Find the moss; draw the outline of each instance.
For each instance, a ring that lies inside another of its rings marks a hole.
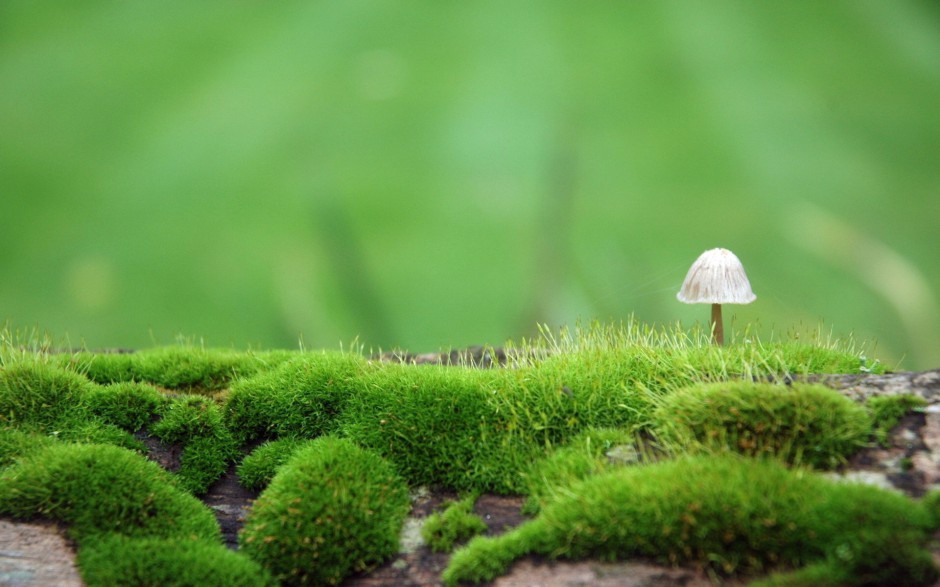
[[[410,505],[406,485],[386,461],[344,439],[323,437],[298,450],[280,470],[252,508],[240,537],[241,550],[268,569],[282,582],[293,585],[335,585],[354,572],[364,571],[385,560],[397,551],[400,530]]]
[[[312,438],[335,431],[337,419],[356,388],[352,380],[367,364],[360,356],[343,353],[323,353],[299,356],[270,371],[237,382],[232,387],[226,403],[225,413],[230,429],[238,431],[241,441],[260,439],[271,439],[282,436]]]
[[[294,452],[311,441],[292,438],[284,438],[272,441],[268,441],[259,446],[242,460],[237,470],[241,485],[250,490],[260,490],[268,485],[279,467],[288,461]]]
[[[78,554],[77,562],[84,582],[89,587],[135,587],[146,585],[169,587],[273,587],[277,584],[262,567],[247,557],[238,554],[215,542],[203,540],[184,540],[160,538],[133,538],[112,534],[83,545]]]
[[[927,403],[922,397],[904,394],[906,395],[882,396],[870,397],[865,404],[871,415],[873,433],[877,442],[885,447],[890,445],[890,432],[900,421],[903,416],[912,411],[925,407]]]
[[[204,493],[213,482],[223,475],[229,465],[237,457],[237,441],[225,425],[222,410],[212,399],[199,395],[184,395],[173,399],[161,411],[162,417],[151,429],[152,433],[164,442],[183,445],[180,469],[176,472],[185,488],[196,494]]]
[[[105,422],[119,427],[129,432],[137,432],[150,422],[154,417],[159,409],[167,403],[168,399],[152,385],[129,382],[123,382],[96,388],[86,395],[86,403],[90,412]]]
[[[220,541],[220,531],[212,513],[197,500],[178,489],[169,475],[154,463],[137,454],[114,446],[89,444],[81,445],[61,443],[33,452],[0,473],[0,514],[27,519],[40,516],[69,524],[70,534],[80,543],[90,536],[113,532],[129,536],[147,536],[173,538],[197,538]]]
[[[575,437],[566,445],[533,462],[525,474],[526,492],[529,497],[523,509],[528,513],[535,513],[561,491],[578,481],[607,470],[614,465],[607,455],[607,451],[616,447],[624,447],[631,451],[635,451],[635,434],[622,429],[590,428]]]
[[[424,523],[421,530],[421,535],[424,540],[434,552],[451,552],[456,544],[465,542],[471,538],[486,531],[487,526],[483,519],[473,513],[473,507],[477,497],[474,493],[464,498],[449,504],[444,511],[433,513]]]
[[[820,468],[830,468],[844,462],[847,457],[864,445],[870,433],[870,421],[864,409],[836,392],[818,385],[791,385],[762,384],[738,381],[707,384],[680,389],[664,396],[653,416],[653,432],[661,442],[679,452],[703,448],[709,450],[729,450],[752,456],[772,456],[790,463],[801,463]]]
[[[519,417],[508,412],[500,412],[490,403],[492,396],[507,393],[502,372],[459,367],[386,365],[361,375],[359,391],[350,398],[342,418],[342,431],[352,440],[392,461],[400,472],[414,485],[441,485],[462,490],[485,490],[509,493],[521,490],[520,473],[541,448],[531,441],[533,432],[522,427]]]
[[[131,353],[91,353],[85,352],[62,356],[58,362],[84,373],[91,380],[100,384],[108,384],[124,382],[145,382],[169,389],[191,392],[207,393],[227,388],[234,379],[248,377],[276,366],[295,354],[288,351],[274,351],[259,353],[242,352],[226,349],[214,349],[188,344],[159,347]]]
[[[17,460],[31,453],[56,443],[55,439],[36,432],[14,428],[0,428],[0,469],[14,464]]]
[[[496,539],[476,538],[454,555],[444,575],[445,583],[488,580],[501,573],[512,560],[528,552],[556,557],[614,559],[646,557],[668,564],[700,563],[720,574],[749,574],[826,562],[847,576],[877,579],[893,576],[930,578],[936,572],[924,549],[933,520],[924,508],[901,496],[868,486],[832,483],[805,471],[791,470],[776,461],[725,457],[689,457],[652,465],[628,468],[588,478],[544,507],[539,517]]]
[[[61,367],[39,360],[27,360],[22,362],[6,365],[0,370],[0,424],[4,425],[36,427],[41,430],[50,430],[65,420],[85,417],[84,404],[86,396],[95,386],[84,377]]]

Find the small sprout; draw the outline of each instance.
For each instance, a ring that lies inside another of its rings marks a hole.
[[[721,303],[748,304],[756,299],[740,260],[730,251],[721,247],[703,252],[691,267],[677,295],[678,300],[685,303],[708,303],[712,305],[711,318],[713,337],[716,344],[723,345],[724,339]]]

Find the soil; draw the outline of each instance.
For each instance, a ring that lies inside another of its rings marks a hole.
[[[876,484],[918,498],[928,490],[940,488],[940,370],[918,373],[858,376],[831,376],[814,378],[858,401],[873,395],[912,393],[925,398],[930,405],[921,413],[908,414],[892,432],[887,446],[869,447],[855,455],[841,471],[830,474],[834,477]],[[496,587],[542,586],[547,587],[601,586],[646,587],[698,587],[714,584],[702,569],[665,567],[641,561],[611,563],[563,561],[526,557],[514,563],[509,572],[491,584]],[[74,565],[74,548],[61,528],[49,523],[23,523],[0,520],[0,585],[35,587],[83,585]],[[457,496],[452,492],[421,488],[412,494],[412,512],[402,532],[401,551],[394,559],[367,574],[352,577],[343,584],[349,587],[372,587],[385,586],[419,587],[440,585],[440,577],[450,555],[432,552],[419,538],[422,520]],[[240,486],[233,466],[202,498],[217,514],[227,546],[237,549],[237,534],[257,494]],[[525,498],[514,496],[482,495],[474,508],[487,524],[487,534],[494,535],[521,524],[528,518],[520,512]],[[375,358],[413,363],[474,364],[482,366],[506,362],[506,355],[481,347],[457,353],[424,355],[388,354]],[[165,446],[153,438],[143,437],[152,459],[171,470],[178,465],[179,447]],[[936,546],[934,555],[940,564],[940,546]]]

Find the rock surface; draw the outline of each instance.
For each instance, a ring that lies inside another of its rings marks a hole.
[[[822,383],[859,402],[876,395],[914,394],[929,402],[924,412],[907,415],[891,433],[887,447],[869,447],[854,456],[845,468],[831,475],[848,481],[871,483],[918,498],[931,489],[940,489],[940,369],[923,372],[894,373],[885,375],[840,375],[810,376],[807,380]],[[705,573],[697,569],[669,568],[635,561],[619,563],[549,561],[529,557],[516,562],[508,573],[491,584],[495,587],[573,587],[590,585],[604,587],[699,587],[713,584]],[[0,585],[21,587],[82,586],[82,582],[74,564],[74,550],[63,531],[53,524],[16,522],[0,519]],[[401,552],[394,560],[369,574],[349,579],[344,585],[359,587],[394,586],[417,587],[437,585],[449,555],[431,552],[420,540],[420,527],[424,519],[455,494],[422,491],[413,494],[413,512],[403,531]],[[204,501],[217,513],[227,545],[237,547],[237,532],[256,494],[241,488],[233,469],[204,495]],[[474,510],[488,523],[488,534],[496,534],[523,522],[527,518],[520,513],[522,498],[485,495],[478,500]],[[506,358],[496,350],[480,348],[460,353],[382,356],[381,360],[400,360],[413,363],[467,364],[468,358],[481,367],[505,362]],[[172,447],[160,448],[158,442],[147,445],[156,461],[173,461]],[[940,563],[940,545],[934,555]]]

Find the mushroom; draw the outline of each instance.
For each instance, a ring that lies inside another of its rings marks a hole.
[[[691,267],[677,295],[678,300],[685,303],[708,303],[712,305],[711,318],[713,337],[717,345],[724,345],[721,303],[748,304],[756,299],[742,264],[736,255],[727,249],[716,248],[703,252]]]

